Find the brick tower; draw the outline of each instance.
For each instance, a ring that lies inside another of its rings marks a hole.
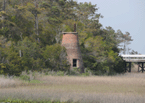
[[[78,68],[82,71],[80,72],[84,72],[84,69],[83,62],[80,49],[79,45],[78,34],[77,32],[63,32],[62,45],[63,46],[66,48],[67,56],[68,54],[67,58],[70,64],[71,64],[71,68],[77,67]]]

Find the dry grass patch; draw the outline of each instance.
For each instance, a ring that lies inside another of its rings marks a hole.
[[[144,74],[139,76],[132,76],[136,74],[134,74],[130,75],[129,73],[128,75],[120,76],[109,76],[111,77],[106,76],[102,76],[86,77],[72,77],[67,76],[63,77],[55,76],[46,76],[39,79],[43,81],[48,84],[48,88],[57,89],[65,90],[70,91],[76,91],[92,93],[92,92],[95,93],[129,93],[131,92],[137,94],[144,95],[145,93],[145,78]]]
[[[6,99],[8,98],[30,100],[38,100],[36,101],[43,100],[52,100],[69,101],[85,103],[145,103],[145,74],[137,73],[139,74],[129,74],[113,76],[94,76],[90,77],[70,76],[46,76],[37,78],[38,80],[43,82],[43,83],[32,85],[31,84],[23,86],[19,86],[14,88],[10,86],[9,88],[0,88],[0,99]]]
[[[21,81],[17,79],[6,78],[3,76],[1,76],[0,79],[0,89],[3,88],[9,88],[13,87],[11,88],[19,86],[23,84],[22,81]]]

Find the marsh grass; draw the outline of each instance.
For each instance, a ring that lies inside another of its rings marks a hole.
[[[7,84],[7,88],[3,87],[4,88],[0,88],[0,100],[3,99],[8,99],[8,98],[12,99],[16,99],[40,101],[46,101],[48,100],[53,101],[68,102],[93,103],[145,103],[145,74],[139,73],[133,73],[131,74],[126,74],[114,76],[63,76],[42,76],[36,77],[36,81],[40,81],[42,82],[32,83],[31,82],[24,85],[22,82],[16,80],[12,80],[12,81],[8,79],[5,83],[6,86]],[[3,85],[0,81],[0,86]],[[5,80],[7,79],[3,78],[1,79]],[[10,86],[12,85],[17,85],[15,86]]]
[[[3,76],[0,76],[0,89],[3,88],[9,88],[13,87],[11,88],[19,86],[23,84],[23,82],[17,79],[8,78],[7,76],[7,78]]]

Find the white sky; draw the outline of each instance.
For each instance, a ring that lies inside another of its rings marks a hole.
[[[111,26],[116,32],[119,28],[123,33],[128,32],[129,32],[132,37],[133,40],[129,46],[129,48],[138,52],[138,53],[145,54],[145,19],[145,0],[77,0],[75,1],[82,2],[90,2],[93,4],[97,4],[97,7],[99,7],[99,9],[97,13],[101,13],[104,17],[105,18],[100,19],[100,23],[103,25],[104,29],[106,26]]]

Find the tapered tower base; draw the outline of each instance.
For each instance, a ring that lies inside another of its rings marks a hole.
[[[67,54],[68,55],[67,58],[70,64],[71,64],[71,68],[75,68],[75,67],[79,68],[81,72],[84,72],[84,69],[83,62],[80,49],[79,45],[78,34],[77,32],[63,32],[62,45],[63,46],[66,48]]]

